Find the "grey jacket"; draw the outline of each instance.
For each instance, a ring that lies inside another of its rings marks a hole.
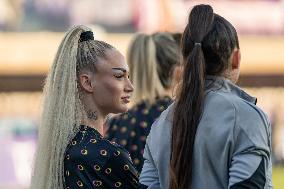
[[[271,175],[271,128],[267,117],[260,108],[255,105],[257,99],[250,96],[238,87],[225,78],[211,76],[206,79],[206,93],[202,117],[197,130],[194,147],[192,189],[220,189],[249,188],[253,189],[258,188],[272,188]],[[145,160],[142,172],[140,176],[140,182],[146,185],[150,188],[156,188],[167,189],[169,186],[169,166],[171,149],[171,130],[174,105],[173,103],[169,108],[164,111],[156,122],[154,122],[147,140],[144,152],[144,156]]]

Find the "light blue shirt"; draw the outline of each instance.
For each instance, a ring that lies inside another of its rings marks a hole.
[[[244,184],[250,179],[261,180],[264,189],[268,189],[272,188],[271,175],[271,127],[267,117],[260,108],[255,105],[256,99],[249,95],[225,78],[210,76],[206,80],[206,93],[203,112],[196,134],[194,146],[192,188],[195,189],[227,189],[237,185]],[[153,189],[165,189],[169,188],[169,166],[171,151],[171,132],[173,111],[175,104],[172,104],[169,108],[164,111],[156,122],[154,122],[147,140],[144,152],[144,164],[140,178],[140,182],[148,186]]]

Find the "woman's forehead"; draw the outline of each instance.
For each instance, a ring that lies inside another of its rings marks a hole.
[[[119,71],[120,70],[124,70],[128,71],[129,70],[128,65],[127,65],[124,57],[118,50],[114,49],[110,50],[109,49],[106,53],[106,57],[102,62],[99,67],[103,68],[101,69],[112,70],[116,71],[115,70]],[[113,69],[114,68],[116,69]]]

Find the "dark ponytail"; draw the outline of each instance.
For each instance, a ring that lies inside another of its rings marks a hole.
[[[175,111],[174,109],[171,145],[170,173],[170,189],[190,189],[192,184],[192,177],[194,144],[196,132],[202,115],[205,95],[205,79],[206,75],[224,75],[230,64],[230,57],[235,48],[239,49],[239,45],[237,33],[235,29],[227,20],[220,16],[213,13],[213,9],[208,5],[197,5],[192,10],[189,16],[189,20],[182,37],[182,44],[181,44],[183,60],[183,76],[181,84],[177,94]]]
[[[202,112],[204,97],[205,74],[206,72],[205,59],[202,46],[204,38],[212,28],[214,17],[213,9],[208,5],[198,5],[193,8],[189,16],[189,20],[182,37],[182,52],[184,68],[183,72],[183,80],[177,95],[176,106],[174,112],[172,135],[170,169],[170,189],[186,189],[191,188],[192,174],[193,150],[195,136]]]

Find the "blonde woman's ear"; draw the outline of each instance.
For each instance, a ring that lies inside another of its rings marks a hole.
[[[80,74],[79,79],[80,77],[80,85],[83,91],[84,90],[85,92],[92,93],[94,90],[94,86],[93,86],[94,84],[92,83],[92,79],[91,75],[87,74]]]

